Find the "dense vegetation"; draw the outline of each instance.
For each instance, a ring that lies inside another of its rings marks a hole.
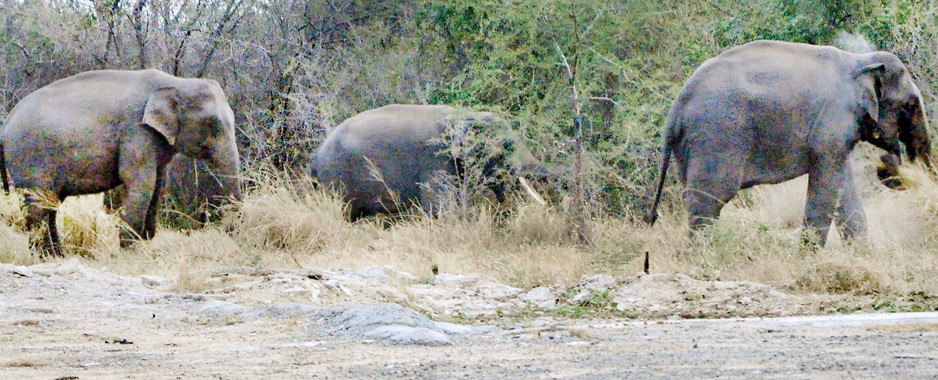
[[[632,218],[644,209],[655,175],[660,127],[674,96],[698,64],[732,46],[761,38],[842,45],[844,32],[864,37],[876,48],[894,52],[907,62],[935,125],[938,112],[938,3],[931,1],[788,0],[618,1],[582,0],[401,0],[397,1],[307,0],[0,0],[0,119],[28,93],[57,79],[91,69],[155,67],[180,76],[203,76],[221,81],[236,112],[248,189],[244,202],[217,225],[193,232],[167,225],[152,241],[127,250],[117,245],[118,218],[101,210],[99,197],[72,197],[60,207],[59,220],[66,249],[119,272],[176,274],[180,289],[201,291],[214,286],[209,275],[218,266],[337,269],[389,264],[423,279],[439,273],[483,273],[515,286],[572,285],[585,275],[600,273],[629,276],[641,271],[646,252],[650,253],[652,272],[686,274],[694,278],[766,282],[797,291],[874,295],[887,305],[909,297],[934,310],[938,279],[933,273],[938,264],[938,181],[920,168],[903,168],[908,191],[888,190],[869,176],[859,182],[871,229],[864,243],[808,247],[798,238],[805,201],[805,179],[750,190],[725,207],[721,220],[697,239],[687,239],[686,215],[671,192],[655,228]],[[538,184],[551,206],[519,202],[506,213],[483,202],[472,205],[476,218],[411,218],[388,229],[378,220],[347,224],[342,215],[343,203],[331,193],[310,190],[309,180],[285,181],[285,172],[306,170],[310,154],[328,130],[355,113],[390,103],[426,103],[465,106],[502,113],[525,139],[535,155],[566,173],[553,184]],[[22,197],[0,195],[0,263],[32,264],[42,260],[30,247],[35,237],[23,232]],[[585,245],[568,234],[584,214],[590,219],[591,244]],[[573,119],[581,112],[582,137]],[[872,148],[863,143],[858,151],[870,155]]]
[[[925,96],[930,115],[938,114],[938,4],[924,0],[883,1],[836,0],[822,2],[798,0],[613,1],[593,0],[405,0],[389,1],[315,0],[298,1],[240,0],[3,0],[0,16],[0,118],[26,94],[54,80],[89,69],[129,69],[154,67],[181,76],[211,77],[222,82],[237,114],[241,146],[248,173],[264,169],[303,170],[310,153],[328,130],[352,114],[393,102],[459,105],[504,112],[543,160],[557,164],[570,164],[576,151],[574,113],[582,108],[585,157],[581,176],[592,211],[622,215],[643,207],[655,171],[659,129],[674,95],[697,65],[729,47],[764,38],[832,45],[842,31],[867,37],[874,47],[895,52],[907,63]],[[574,179],[573,173],[553,190],[554,197],[565,195]],[[573,103],[574,87],[579,101]]]

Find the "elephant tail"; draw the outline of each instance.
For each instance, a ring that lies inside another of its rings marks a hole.
[[[650,211],[646,216],[646,220],[649,225],[654,225],[658,216],[657,208],[658,208],[663,190],[666,175],[669,165],[671,153],[671,149],[670,145],[666,145],[663,150],[661,163],[660,163],[658,180],[655,197]]]
[[[2,141],[0,141],[0,177],[2,180],[3,187],[5,194],[9,194],[10,190],[9,181],[7,177],[7,170],[6,166],[4,149]]]
[[[668,118],[664,131],[661,163],[660,161],[658,179],[655,197],[651,208],[645,219],[650,226],[656,222],[658,215],[657,211],[663,191],[666,175],[668,170],[674,145],[678,139],[678,133],[674,119],[673,109]]]

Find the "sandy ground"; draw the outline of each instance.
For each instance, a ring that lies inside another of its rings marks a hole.
[[[765,285],[748,283],[702,282],[678,275],[655,275],[618,279],[602,276],[585,277],[574,289],[539,288],[522,291],[479,276],[438,275],[431,279],[417,279],[385,267],[350,271],[272,271],[232,267],[195,275],[200,293],[180,292],[176,280],[152,276],[124,277],[71,260],[28,267],[0,266],[0,378],[82,379],[87,378],[552,378],[938,378],[938,313],[894,313],[803,316],[833,309],[845,299],[789,294]],[[585,305],[606,308],[605,319],[564,318],[557,310],[574,310]]]

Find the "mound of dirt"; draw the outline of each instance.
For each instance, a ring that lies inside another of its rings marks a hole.
[[[767,285],[747,282],[705,281],[696,280],[684,275],[655,274],[630,278],[620,285],[610,290],[617,305],[617,309],[633,315],[655,318],[678,316],[682,318],[710,318],[714,317],[757,316],[761,317],[798,315],[818,312],[823,299],[803,295],[797,296],[785,293]]]
[[[326,325],[330,334],[335,336],[384,340],[397,344],[437,345],[453,344],[447,335],[472,333],[477,329],[467,326],[438,322],[434,322],[425,316],[396,304],[384,304],[373,305],[347,304],[337,304],[321,310],[316,313],[320,321]]]

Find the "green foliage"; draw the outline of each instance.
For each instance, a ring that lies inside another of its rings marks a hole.
[[[904,295],[890,295],[872,305],[873,310],[890,313],[903,312],[933,312],[938,311],[938,300],[934,295],[919,291]]]
[[[144,25],[136,25],[133,7],[108,0],[93,5],[49,0],[19,3],[0,9],[0,101],[5,112],[30,91],[59,78],[89,69],[137,68],[141,48],[147,52],[149,66],[193,76],[204,64],[206,76],[222,81],[237,113],[244,164],[252,171],[269,166],[302,171],[325,132],[355,113],[390,103],[448,104],[505,113],[535,155],[549,163],[570,166],[573,158],[574,116],[573,87],[561,62],[569,62],[584,121],[583,142],[587,153],[583,169],[587,197],[596,210],[617,215],[633,215],[642,210],[655,177],[661,125],[678,90],[697,66],[728,48],[757,39],[774,39],[830,45],[841,30],[866,36],[875,48],[893,51],[906,61],[927,99],[928,110],[935,115],[938,59],[933,51],[938,39],[938,5],[928,0],[871,1],[745,0],[675,1],[532,0],[298,1],[209,0],[177,7],[168,0],[146,1]],[[564,178],[548,193],[561,198],[569,190],[572,178]],[[135,39],[137,26],[145,33],[142,48]]]
[[[756,2],[753,7],[734,7],[734,13],[725,12],[713,25],[713,35],[721,46],[731,46],[758,39],[767,39],[816,44],[829,44],[840,30],[851,30],[859,19],[866,19],[873,8],[864,2],[853,0],[839,0],[822,2],[801,0],[779,0],[773,1]]]
[[[570,299],[579,294],[581,289],[574,287],[558,295],[558,305],[551,308],[541,308],[528,304],[522,308],[510,311],[499,310],[497,314],[498,318],[514,318],[527,319],[548,316],[566,318],[585,318],[589,319],[602,318],[636,318],[636,315],[618,309],[618,304],[614,301],[613,296],[608,289],[595,290],[578,302],[571,303]]]

